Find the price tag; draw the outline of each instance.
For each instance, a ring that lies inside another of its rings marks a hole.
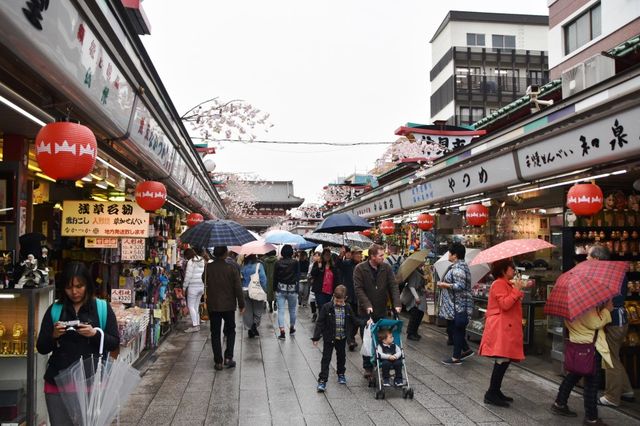
[[[121,303],[126,303],[128,304],[133,303],[133,293],[131,289],[111,289],[111,302],[114,303],[118,302]]]

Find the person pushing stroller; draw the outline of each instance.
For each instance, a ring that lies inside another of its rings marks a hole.
[[[393,334],[390,329],[380,329],[377,334],[378,340],[378,344],[376,349],[380,362],[380,367],[382,372],[383,384],[384,387],[390,387],[390,371],[392,367],[395,370],[394,383],[395,387],[400,387],[404,384],[402,372],[403,366],[403,355],[401,347],[395,344]]]

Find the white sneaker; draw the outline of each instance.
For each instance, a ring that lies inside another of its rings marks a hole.
[[[611,402],[604,396],[603,396],[599,398],[598,403],[601,405],[606,406],[617,407],[619,406]]]
[[[184,330],[185,333],[192,333],[200,331],[200,327],[198,326],[193,326],[195,327],[190,327]]]

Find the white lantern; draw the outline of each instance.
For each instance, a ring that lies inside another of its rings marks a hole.
[[[214,154],[208,154],[204,156],[202,160],[207,171],[208,172],[212,172],[216,169],[216,165],[214,161]]]

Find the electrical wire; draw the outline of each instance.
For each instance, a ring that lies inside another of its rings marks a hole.
[[[198,137],[192,137],[190,138],[210,142],[224,142],[252,144],[277,144],[300,145],[317,145],[340,146],[349,146],[372,145],[389,145],[395,143],[395,141],[373,141],[351,142],[339,142],[317,141],[300,141],[258,140],[249,140],[227,139],[209,139]]]

